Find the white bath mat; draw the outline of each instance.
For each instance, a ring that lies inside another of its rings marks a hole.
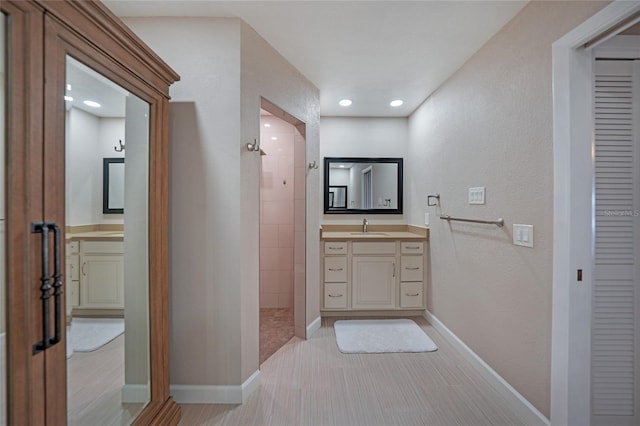
[[[70,327],[67,327],[67,357],[71,356],[74,352],[89,352],[94,351],[113,340],[124,332],[124,319],[118,318],[73,318]]]
[[[340,351],[344,353],[374,353],[397,352],[428,352],[437,350],[437,346],[422,329],[414,321],[407,319],[376,319],[372,320],[339,320],[334,323],[337,344]]]

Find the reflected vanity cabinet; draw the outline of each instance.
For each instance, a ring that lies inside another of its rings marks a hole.
[[[350,240],[342,241],[324,240],[322,244],[322,288],[321,292],[322,308],[324,312],[338,311],[421,310],[426,308],[425,288],[427,263],[425,245],[427,241],[405,241],[401,240],[371,241]]]
[[[73,310],[86,309],[115,309],[120,311],[124,309],[124,249],[122,241],[105,241],[74,240],[66,242],[66,281],[67,289],[66,294],[67,312],[68,316]]]

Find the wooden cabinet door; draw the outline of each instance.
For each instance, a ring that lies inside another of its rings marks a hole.
[[[62,425],[67,424],[67,406],[65,312],[64,285],[57,295],[58,304],[55,308],[57,275],[66,280],[64,232],[65,216],[65,62],[68,55],[88,65],[148,103],[150,120],[149,185],[149,281],[150,327],[149,344],[150,400],[133,424],[177,424],[181,410],[169,396],[168,361],[168,240],[168,86],[180,78],[99,2],[20,0],[2,0],[0,5],[7,48],[1,53],[7,61],[4,69],[6,144],[3,174],[6,178],[5,265],[4,278],[8,284],[6,293],[7,363],[7,424]],[[50,322],[49,338],[59,332],[58,342],[43,350],[37,348],[47,331],[44,318]],[[34,232],[42,222],[55,223],[59,249],[54,248],[54,237],[45,225],[46,232]],[[50,302],[48,315],[43,315],[44,297]],[[45,257],[43,247],[47,247],[50,255]],[[49,239],[43,244],[45,233]]]
[[[352,261],[353,280],[352,287],[352,309],[391,309],[395,308],[396,302],[396,256],[353,256]]]

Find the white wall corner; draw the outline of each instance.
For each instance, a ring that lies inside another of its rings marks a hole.
[[[319,315],[317,318],[310,323],[307,327],[306,334],[306,338],[309,339],[316,331],[320,329],[321,325],[321,318]]]
[[[256,370],[245,382],[240,385],[225,385],[221,386],[209,385],[171,385],[170,390],[174,400],[179,404],[241,404],[246,402],[251,393],[259,387],[260,381],[260,371]]]
[[[522,420],[524,424],[546,426],[550,424],[549,420],[539,411],[525,398],[459,338],[452,332],[436,317],[426,310],[424,316],[431,325],[451,344],[461,353],[463,357],[477,369],[485,380],[505,398],[509,401],[511,407],[513,407],[517,414]]]

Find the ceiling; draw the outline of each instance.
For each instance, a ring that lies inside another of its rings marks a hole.
[[[503,26],[524,7],[527,1],[364,1],[308,1],[275,1],[105,0],[105,4],[119,17],[164,16],[231,17],[242,19],[255,30],[320,90],[321,116],[408,116]],[[401,98],[405,104],[396,108],[389,106],[389,102]],[[338,101],[347,98],[354,102],[348,107],[339,106]]]

